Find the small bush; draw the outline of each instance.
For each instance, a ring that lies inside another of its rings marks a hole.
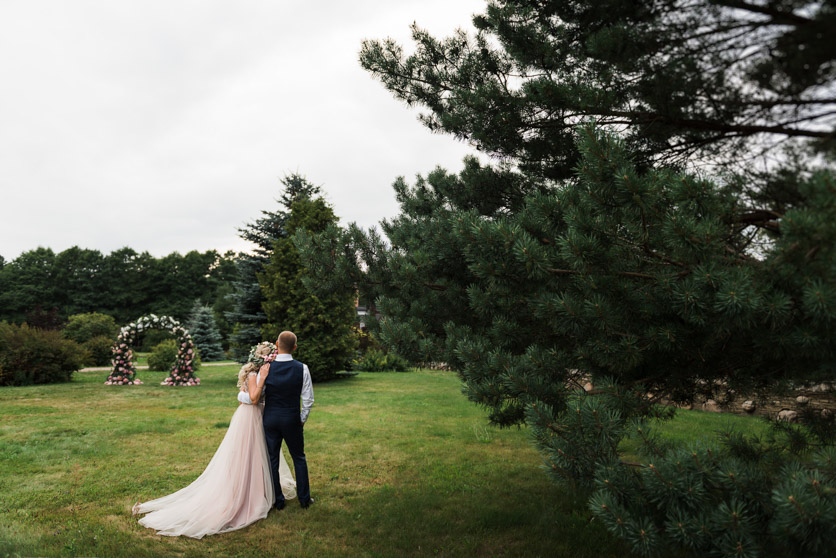
[[[391,352],[387,354],[380,350],[370,347],[362,357],[354,361],[353,369],[370,372],[389,372],[387,371],[402,372],[407,371],[409,367],[408,361],[396,354]]]
[[[353,326],[352,330],[358,341],[358,354],[361,356],[366,354],[371,349],[379,350],[380,346],[376,339],[366,329],[362,329],[356,326]]]
[[[175,364],[178,351],[178,347],[177,342],[173,339],[168,339],[154,346],[148,358],[148,362],[149,370],[156,371],[170,371]],[[195,372],[200,367],[201,361],[199,351],[195,349],[196,356],[192,365]]]
[[[211,307],[201,304],[200,301],[196,301],[192,309],[188,325],[189,332],[196,347],[207,361],[217,361],[224,359],[224,353],[222,345],[222,337],[218,329]]]
[[[89,313],[75,314],[70,316],[67,323],[62,332],[63,336],[80,344],[84,344],[94,338],[102,336],[108,338],[112,344],[119,330],[114,318],[108,315],[94,312]]]
[[[82,345],[87,351],[89,355],[85,361],[85,365],[90,366],[107,366],[111,364],[112,350],[114,340],[108,336],[100,335],[85,341]]]
[[[172,338],[161,342],[154,346],[148,358],[148,362],[149,370],[162,371],[169,371],[175,362],[178,348],[176,343]]]
[[[44,384],[70,381],[73,373],[82,367],[87,353],[83,347],[73,341],[63,338],[58,331],[33,328],[25,324],[19,326],[2,322],[0,326],[0,386]]]
[[[173,340],[173,337],[170,331],[162,329],[150,329],[144,333],[138,345],[135,349],[138,352],[142,352],[147,353],[152,351],[154,347],[166,340]]]

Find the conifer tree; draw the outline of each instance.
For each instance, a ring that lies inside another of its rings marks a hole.
[[[189,316],[187,327],[194,343],[198,350],[200,356],[203,361],[214,361],[223,359],[224,353],[221,342],[222,338],[221,334],[215,322],[214,315],[210,306],[202,304],[200,301],[196,301]]]
[[[832,454],[801,462],[777,443],[741,442],[701,472],[714,484],[721,470],[772,488],[726,493],[716,484],[698,506],[689,500],[687,477],[675,485],[662,482],[647,462],[635,464],[638,479],[623,464],[619,444],[629,430],[641,439],[640,421],[660,415],[654,404],[663,397],[685,403],[700,394],[762,392],[836,377],[836,338],[831,333],[836,313],[836,194],[833,166],[833,52],[824,30],[836,13],[832,2],[735,2],[729,1],[579,2],[496,0],[474,22],[479,32],[438,40],[415,27],[416,53],[407,57],[392,41],[364,43],[360,61],[400,99],[429,110],[421,117],[430,129],[455,134],[495,158],[488,164],[470,158],[457,176],[438,169],[410,185],[400,178],[393,184],[402,213],[381,225],[383,233],[331,226],[319,235],[296,235],[300,251],[323,291],[354,285],[376,302],[383,316],[377,333],[382,342],[413,361],[443,361],[460,373],[469,399],[489,409],[491,421],[501,425],[528,423],[555,479],[572,486],[610,488],[625,505],[606,525],[647,556],[677,547],[735,556],[823,555],[835,525]],[[788,434],[794,452],[834,442],[833,416],[811,414]],[[675,468],[680,450],[660,447],[648,440],[653,459]],[[794,517],[783,502],[757,500],[769,493],[797,498]],[[587,394],[580,387],[588,380],[613,387],[605,398],[596,389]],[[742,456],[779,456],[760,469]],[[763,149],[778,160],[765,166],[754,165]],[[700,514],[711,511],[714,523],[704,531]],[[780,143],[795,144],[790,152],[777,151]]]
[[[752,166],[759,154],[793,138],[815,141],[822,149],[834,149],[834,53],[828,31],[836,26],[836,9],[832,1],[650,0],[494,0],[472,21],[478,32],[472,37],[463,32],[438,40],[414,24],[411,31],[416,48],[408,57],[395,41],[365,41],[359,61],[399,99],[428,109],[420,118],[432,131],[449,133],[468,140],[483,152],[511,159],[528,175],[570,179],[579,154],[572,135],[576,123],[591,119],[623,131],[626,144],[640,165],[650,161],[681,165],[699,157],[740,170]]]
[[[315,293],[306,284],[305,279],[320,279],[311,276],[301,262],[293,237],[287,236],[276,241],[270,261],[258,276],[264,298],[263,308],[268,320],[261,329],[264,339],[274,340],[282,330],[291,330],[297,335],[299,348],[293,357],[309,365],[313,381],[320,381],[332,378],[340,371],[346,369],[356,347],[356,337],[352,330],[355,316],[354,303],[355,290],[348,284],[332,291]],[[290,206],[291,211],[286,224],[287,235],[299,233],[317,234],[338,221],[332,209],[322,198],[298,197]]]
[[[303,175],[291,174],[282,179],[283,190],[278,201],[279,209],[272,211],[262,209],[262,216],[238,231],[241,238],[254,244],[255,248],[252,253],[242,253],[237,260],[238,278],[233,283],[234,291],[230,296],[234,306],[234,310],[226,314],[226,318],[233,326],[230,343],[235,360],[242,363],[246,362],[251,347],[262,341],[261,328],[267,319],[262,309],[263,298],[257,276],[269,260],[276,241],[287,236],[286,223],[291,205],[295,198],[318,195],[321,187],[311,184]]]
[[[775,168],[754,191],[747,177],[726,173],[715,182],[669,168],[656,159],[676,137],[725,150],[729,136],[704,135],[726,123],[756,118],[770,121],[768,135],[829,140],[815,130],[831,118],[814,116],[805,107],[832,107],[820,87],[832,83],[833,51],[824,49],[821,27],[835,15],[831,3],[758,4],[735,2],[540,2],[490,1],[486,14],[473,18],[479,30],[474,40],[461,33],[442,42],[415,28],[416,53],[406,58],[392,41],[364,43],[360,61],[398,97],[431,110],[423,119],[431,129],[454,133],[503,158],[493,167],[469,158],[459,176],[438,169],[410,186],[400,178],[394,185],[402,215],[381,224],[388,241],[354,227],[303,240],[304,255],[317,266],[325,289],[337,280],[366,288],[386,317],[379,335],[399,353],[419,362],[438,358],[462,371],[470,397],[489,408],[496,423],[513,424],[525,420],[524,390],[541,390],[543,403],[559,404],[568,369],[637,384],[682,402],[722,380],[749,389],[833,377],[833,347],[828,331],[834,310],[833,189],[828,150],[815,165]],[[635,107],[623,122],[626,140],[573,124],[582,116],[598,116],[597,127],[606,130],[617,122],[603,118],[614,107]],[[677,101],[669,107],[656,93],[660,68],[675,70],[660,90]],[[647,106],[654,107],[654,121],[667,122],[663,134],[642,119]],[[738,64],[734,58],[741,48],[751,50],[753,67]],[[796,107],[799,122],[781,125],[787,105]],[[670,113],[687,109],[701,112],[682,121]],[[738,131],[755,142],[765,130]],[[618,85],[619,98],[611,99],[607,80]],[[800,78],[796,63],[816,71]],[[665,66],[677,52],[682,68]],[[730,28],[740,29],[740,38],[725,40]],[[704,162],[693,149],[689,166]],[[808,45],[793,59],[788,49]]]
[[[234,310],[226,313],[227,320],[234,325],[230,337],[230,347],[234,358],[238,363],[245,362],[249,354],[249,347],[261,341],[260,325],[266,320],[261,307],[262,297],[256,274],[262,269],[265,262],[264,258],[253,254],[241,253],[236,261],[238,277],[232,284],[234,290],[229,296],[234,306]]]

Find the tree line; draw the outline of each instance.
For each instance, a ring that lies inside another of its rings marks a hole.
[[[246,362],[252,346],[264,340],[274,340],[282,329],[295,330],[300,340],[299,358],[309,364],[315,382],[328,379],[351,366],[359,338],[352,328],[355,321],[354,302],[357,290],[351,285],[323,295],[312,292],[302,282],[309,274],[300,260],[292,237],[298,230],[316,234],[337,223],[337,217],[317,187],[298,174],[283,177],[275,208],[263,210],[261,216],[239,229],[240,237],[254,244],[253,252],[190,251],[182,255],[178,251],[160,258],[125,247],[106,255],[97,250],[73,247],[58,253],[44,246],[25,252],[8,263],[0,257],[0,322],[23,324],[42,330],[61,329],[76,316],[94,313],[110,316],[121,326],[146,314],[167,315],[184,322],[204,307],[209,307],[221,336],[220,342],[235,360]],[[167,336],[162,332],[152,332],[143,339],[146,350]],[[95,353],[107,353],[107,345],[99,339]],[[200,315],[207,328],[211,328],[206,315]]]
[[[221,254],[213,250],[204,252],[192,251],[182,254],[175,252],[159,258],[127,247],[105,254],[97,250],[75,247],[56,253],[50,248],[40,247],[23,253],[8,263],[0,259],[0,320],[57,328],[71,315],[94,312],[110,315],[121,325],[146,314],[169,315],[179,320],[186,320],[196,299],[213,307],[219,326],[228,331],[230,327],[223,316],[229,305],[225,298],[232,290],[232,283],[237,275],[235,264],[236,256],[233,252]]]

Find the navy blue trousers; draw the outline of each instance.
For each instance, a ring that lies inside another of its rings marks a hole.
[[[284,503],[284,498],[279,481],[278,470],[282,441],[285,441],[293,462],[297,486],[297,495],[300,502],[303,506],[309,504],[311,500],[308,471],[304,449],[303,425],[301,421],[299,409],[266,408],[263,417],[263,424],[269,457],[271,462],[271,471],[275,493],[275,501],[274,505],[279,506]]]

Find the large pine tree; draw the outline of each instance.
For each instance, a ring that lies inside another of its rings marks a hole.
[[[479,33],[438,40],[415,28],[416,52],[408,57],[391,41],[364,43],[360,61],[398,97],[430,109],[423,119],[431,129],[456,134],[498,158],[492,166],[469,159],[459,176],[438,169],[412,186],[400,179],[394,184],[402,215],[381,224],[388,241],[354,227],[341,232],[334,228],[305,247],[305,256],[316,260],[326,289],[330,280],[358,284],[376,299],[384,315],[380,337],[414,360],[441,360],[462,371],[470,397],[490,408],[495,422],[510,425],[525,420],[525,391],[541,385],[543,402],[558,403],[569,370],[636,383],[677,400],[686,400],[720,380],[752,388],[833,377],[833,336],[826,335],[836,302],[833,257],[831,152],[833,100],[822,92],[833,84],[833,51],[824,48],[823,26],[835,16],[831,3],[651,2],[571,2],[512,0],[490,2],[486,13],[473,18]],[[729,151],[733,139],[747,139],[739,148],[770,138],[806,138],[796,149],[825,148],[814,158],[787,160],[763,171],[762,180],[731,172],[751,152]],[[714,182],[681,172],[681,167],[710,171],[731,152],[738,156]],[[608,134],[576,127],[585,118]],[[750,54],[745,65],[735,58],[742,50]],[[694,149],[670,150],[685,140]],[[667,167],[675,151],[681,166]],[[612,111],[628,111],[614,120],[607,115]],[[798,63],[810,72],[799,77]],[[795,122],[786,122],[791,106]]]
[[[642,467],[639,482],[619,464],[619,444],[634,419],[658,412],[651,404],[663,397],[687,402],[700,393],[763,391],[836,377],[836,338],[831,334],[836,312],[836,193],[832,166],[834,54],[825,31],[835,15],[833,2],[654,1],[650,2],[491,1],[485,14],[475,17],[476,37],[460,33],[441,41],[414,27],[415,53],[407,57],[393,41],[364,43],[360,61],[401,100],[427,108],[422,118],[431,130],[452,133],[494,157],[489,165],[470,158],[457,176],[439,169],[409,185],[401,179],[394,184],[402,214],[381,224],[386,239],[352,226],[305,239],[300,248],[326,290],[354,283],[376,300],[383,316],[378,333],[383,342],[415,361],[442,360],[461,374],[467,396],[490,411],[491,420],[504,426],[528,422],[555,478],[574,485],[609,487],[620,515],[609,516],[608,527],[650,555],[670,543],[712,553],[740,551],[738,555],[820,555],[834,526],[833,470],[795,462],[796,479],[815,479],[822,491],[800,491],[796,519],[761,495],[788,494],[791,478],[777,476],[790,453],[730,438],[735,449],[699,471],[707,483],[655,483],[656,471]],[[833,443],[833,417],[807,413],[807,426],[787,432],[793,450],[804,432],[823,444]],[[724,491],[715,474],[724,471],[762,484],[758,491]],[[670,464],[673,478],[681,457],[654,446],[653,460]],[[587,379],[608,388],[575,396]],[[697,503],[688,498],[703,487],[712,493]],[[775,456],[762,470],[752,456]],[[772,158],[758,166],[763,149]],[[700,524],[702,512],[717,518]]]

